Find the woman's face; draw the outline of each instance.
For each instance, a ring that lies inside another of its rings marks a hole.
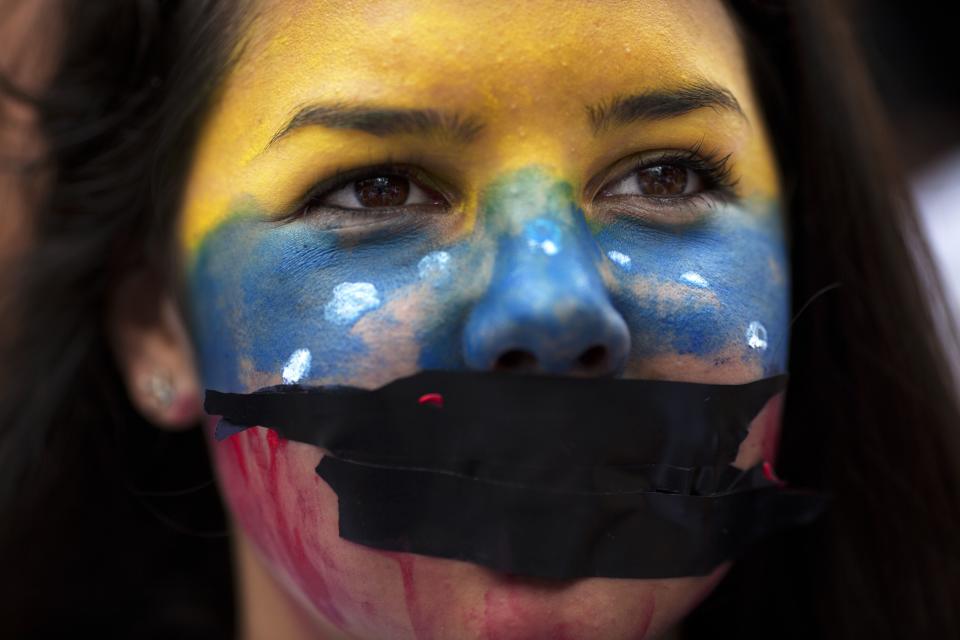
[[[424,369],[506,370],[740,384],[784,371],[789,288],[776,168],[733,23],[720,2],[667,0],[623,2],[307,2],[276,0],[258,6],[242,52],[204,129],[189,179],[179,238],[192,313],[192,329],[205,388],[246,392],[285,382],[376,387]],[[315,472],[322,450],[281,439],[268,429],[251,429],[211,447],[225,497],[241,536],[276,581],[326,628],[370,638],[640,638],[664,631],[709,592],[727,565],[707,576],[652,580],[585,579],[550,583],[502,575],[470,563],[370,549],[338,538],[337,497]],[[754,423],[736,464],[750,466],[771,455],[777,423],[774,401]]]

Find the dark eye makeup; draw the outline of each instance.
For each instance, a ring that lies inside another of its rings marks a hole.
[[[600,176],[602,186],[593,190],[586,208],[604,215],[620,215],[656,224],[687,224],[703,217],[719,203],[734,200],[736,183],[729,165],[729,157],[706,153],[698,146],[687,149],[650,152],[634,155],[617,162]],[[448,213],[454,206],[452,191],[417,166],[399,164],[386,164],[337,172],[311,189],[298,206],[286,219],[307,218],[313,223],[332,229],[372,226],[410,220],[410,218]]]
[[[703,219],[719,205],[737,200],[737,180],[733,175],[729,155],[706,152],[699,145],[688,149],[660,151],[635,155],[615,164],[601,176],[600,187],[595,189],[588,206],[596,214],[606,216],[619,216],[659,225],[686,225]]]
[[[449,190],[422,170],[414,166],[399,164],[386,164],[335,172],[333,176],[316,184],[284,220],[307,219],[313,224],[330,229],[357,229],[394,223],[415,226],[427,216],[446,213],[451,209],[453,200]]]

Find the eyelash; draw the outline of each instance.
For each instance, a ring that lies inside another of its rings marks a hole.
[[[602,186],[598,189],[588,205],[599,215],[611,214],[638,220],[648,224],[667,227],[685,226],[700,221],[714,211],[718,205],[736,202],[739,198],[737,187],[739,179],[735,177],[730,161],[731,154],[722,155],[718,152],[703,150],[702,142],[685,149],[656,152],[652,155],[639,155],[627,160],[632,164],[625,169],[610,171],[603,179]],[[691,171],[702,181],[702,189],[694,194],[662,197],[650,195],[640,197],[619,195],[600,196],[606,187],[626,179],[632,174],[658,166],[673,166]]]
[[[633,171],[638,171],[660,165],[676,165],[698,173],[704,181],[705,185],[703,193],[711,192],[716,196],[729,200],[736,199],[736,188],[739,181],[733,174],[733,170],[730,162],[732,154],[721,155],[717,152],[710,152],[704,151],[700,143],[692,147],[678,151],[664,151],[654,158],[640,159]]]
[[[410,222],[412,226],[423,221],[423,214],[436,213],[436,205],[408,205],[370,209],[347,208],[319,202],[324,198],[355,182],[378,176],[401,176],[422,189],[437,193],[448,203],[442,210],[447,211],[453,206],[448,195],[414,165],[388,162],[380,165],[346,170],[338,169],[329,177],[313,187],[285,220],[322,217],[330,229],[373,227],[387,220]],[[688,195],[660,197],[650,195],[640,196],[648,208],[660,209],[660,214],[638,216],[652,222],[667,222],[663,211],[667,209],[681,210],[673,224],[690,222],[693,209],[711,209],[718,204],[737,200],[736,188],[739,181],[734,175],[730,163],[731,155],[705,151],[699,143],[686,149],[659,152],[652,156],[636,156],[630,160],[634,165],[611,178],[608,174],[592,199],[596,201],[605,186],[624,179],[632,173],[659,166],[674,166],[694,172],[704,182],[701,191]],[[626,199],[636,200],[637,196],[621,196],[603,198],[609,200],[621,200],[611,206],[629,216],[636,217],[637,211],[626,205]],[[595,206],[593,201],[586,206]]]
[[[291,214],[282,221],[289,221],[302,218],[323,218],[323,225],[332,229],[343,229],[369,227],[373,228],[387,220],[408,223],[413,227],[423,223],[422,214],[429,213],[429,205],[409,205],[398,207],[385,207],[376,209],[376,215],[371,215],[371,209],[354,209],[321,203],[322,199],[351,184],[365,179],[380,176],[401,176],[424,189],[439,193],[446,201],[451,200],[439,186],[422,186],[433,181],[427,179],[425,172],[409,164],[401,164],[388,161],[382,164],[354,169],[336,169],[332,175],[311,188]]]

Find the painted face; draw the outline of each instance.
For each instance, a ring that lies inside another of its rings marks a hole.
[[[723,383],[746,382],[785,371],[789,290],[776,168],[734,28],[721,3],[644,0],[627,4],[527,2],[515,7],[483,2],[276,2],[261,6],[202,136],[188,185],[180,236],[196,344],[205,387],[242,393],[285,382],[376,387],[423,369],[492,369]],[[673,624],[721,579],[725,565],[709,576],[656,580],[588,579],[551,584],[499,575],[469,563],[376,551],[338,538],[336,496],[313,470],[322,452],[308,445],[283,441],[267,429],[252,429],[213,447],[221,486],[242,538],[256,550],[253,557],[320,626],[361,637],[579,637],[634,638],[656,634]],[[778,417],[773,402],[756,421],[736,463],[747,467],[772,456]]]

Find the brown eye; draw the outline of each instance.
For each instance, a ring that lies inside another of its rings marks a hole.
[[[619,196],[637,196],[662,199],[679,198],[699,193],[704,190],[704,179],[696,172],[687,167],[675,164],[660,164],[637,169],[609,184],[599,194],[604,197]]]
[[[407,178],[396,175],[383,175],[364,179],[354,182],[354,189],[357,202],[363,207],[369,208],[388,207],[398,207],[405,204],[410,193],[410,182]]]
[[[640,193],[644,195],[659,197],[673,197],[682,195],[686,192],[689,171],[687,168],[674,165],[659,165],[639,170],[636,174]]]
[[[426,186],[416,179],[400,173],[383,172],[378,171],[369,173],[357,179],[341,182],[339,186],[317,197],[316,204],[320,206],[330,206],[342,209],[361,211],[383,209],[394,210],[411,207],[444,207],[449,206],[447,199],[437,191]]]
[[[684,226],[696,223],[713,214],[719,206],[731,202],[739,202],[740,197],[735,189],[737,182],[728,166],[729,155],[723,156],[716,153],[702,153],[700,146],[685,150],[666,150],[625,157],[598,176],[602,186],[594,191],[589,182],[586,195],[592,215],[599,219],[630,219],[641,223],[667,227]]]

